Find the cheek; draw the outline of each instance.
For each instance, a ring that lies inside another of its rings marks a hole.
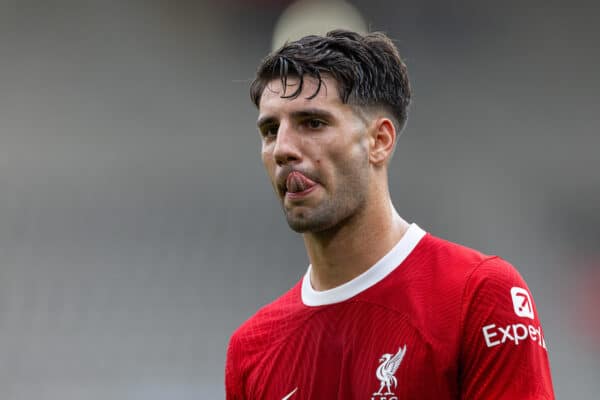
[[[261,152],[261,160],[263,164],[264,165],[266,166],[268,160],[268,156],[266,152],[264,150],[262,151]]]
[[[355,138],[357,139],[345,143],[332,149],[328,156],[340,168],[346,170],[351,170],[358,166],[363,167],[366,162],[368,162],[368,154],[369,144],[367,138]]]
[[[358,122],[353,124],[344,129],[344,136],[342,140],[339,140],[334,143],[331,148],[335,149],[336,154],[337,157],[355,160],[367,157],[370,145],[369,141],[369,137],[363,124]]]
[[[271,150],[270,146],[266,146],[263,144],[261,148],[261,158],[262,162],[265,167],[273,160],[272,150]]]
[[[336,171],[337,179],[345,185],[362,185],[369,174],[368,148],[369,147],[359,143],[355,143],[334,155],[335,159]]]
[[[353,143],[349,152],[349,156],[351,164],[353,169],[358,169],[358,172],[362,174],[368,173],[369,159],[369,141],[367,137],[362,136]]]
[[[276,169],[276,165],[272,152],[267,150],[267,151],[263,150],[261,153],[261,158],[263,166],[270,180],[273,181],[275,178]]]

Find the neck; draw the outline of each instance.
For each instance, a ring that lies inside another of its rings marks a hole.
[[[367,270],[386,254],[402,237],[410,225],[401,218],[393,207],[390,200],[386,198],[381,204],[366,208],[363,212],[348,219],[338,227],[325,232],[309,233],[304,234],[304,241],[311,264],[311,283],[314,289],[319,291],[326,290],[339,286],[355,278]]]

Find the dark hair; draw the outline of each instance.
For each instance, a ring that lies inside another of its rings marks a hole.
[[[310,76],[318,81],[317,89],[309,98],[314,98],[321,89],[323,74],[328,74],[336,80],[339,96],[343,103],[361,107],[382,107],[392,115],[398,124],[397,129],[401,130],[407,120],[407,109],[410,102],[411,92],[406,66],[402,60],[397,49],[389,37],[383,33],[377,32],[364,35],[344,30],[333,30],[322,36],[307,36],[295,41],[287,43],[263,59],[257,71],[257,75],[250,88],[252,102],[258,107],[265,87],[272,79],[280,79],[284,88],[283,98],[297,98],[303,90],[304,76]],[[287,80],[289,76],[299,78],[299,84],[292,93],[286,94]]]

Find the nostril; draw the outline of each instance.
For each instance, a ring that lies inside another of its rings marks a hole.
[[[274,159],[276,163],[278,166],[282,166],[287,164],[296,162],[300,160],[300,155],[295,151],[286,151],[282,152],[275,152],[274,155]]]
[[[284,158],[276,159],[276,164],[279,166],[284,166],[288,164],[295,163],[299,160],[298,158],[294,157],[286,157]]]

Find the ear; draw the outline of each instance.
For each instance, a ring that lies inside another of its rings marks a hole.
[[[370,135],[370,145],[369,160],[374,165],[384,165],[392,156],[397,138],[397,133],[393,123],[389,118],[381,117],[374,120],[369,133]]]

